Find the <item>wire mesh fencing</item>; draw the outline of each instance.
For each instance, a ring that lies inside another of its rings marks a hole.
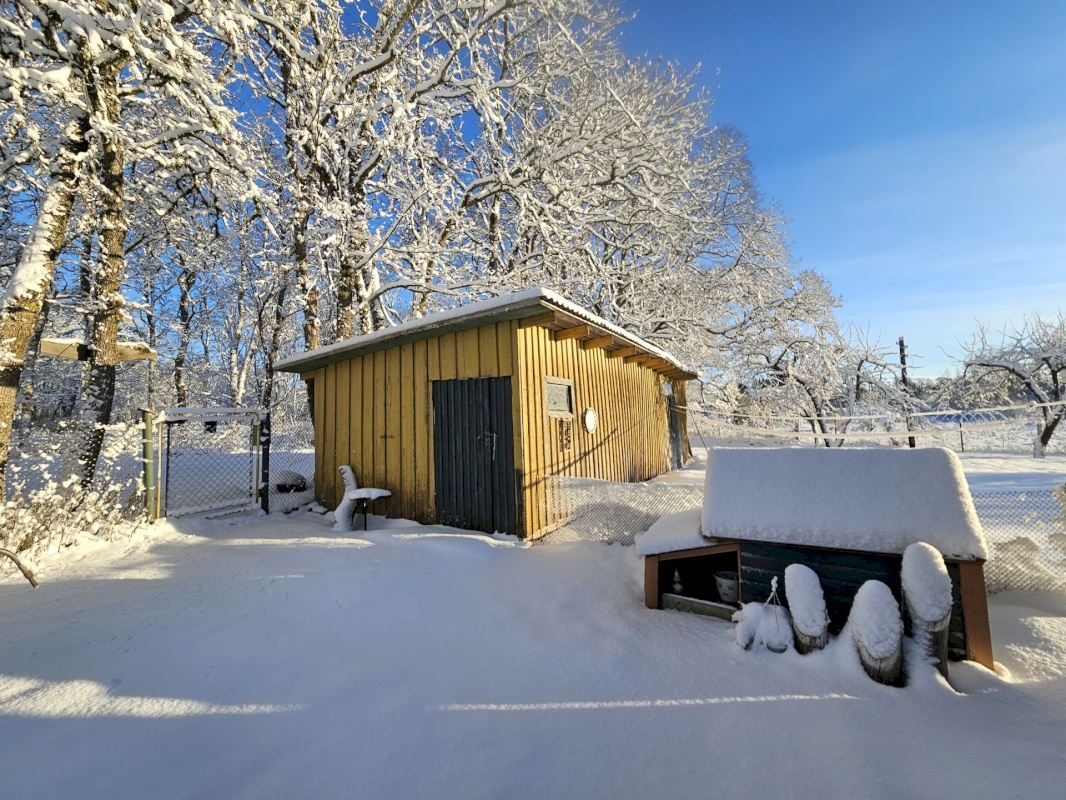
[[[307,415],[289,416],[276,417],[272,423],[269,450],[269,508],[271,512],[288,512],[315,500],[314,475],[315,471],[314,436],[313,425]]]
[[[972,497],[989,548],[989,558],[985,566],[986,587],[989,593],[1011,590],[1056,591],[1066,590],[1066,487],[1050,490],[973,493]],[[626,484],[591,480],[559,478],[555,492],[559,513],[566,515],[567,521],[545,538],[545,542],[590,541],[629,545],[663,515],[700,508],[703,501],[703,485],[656,482]]]
[[[590,541],[627,545],[633,544],[637,535],[645,531],[661,516],[683,510],[697,508],[702,505],[703,485],[656,483],[618,483],[588,479],[557,477],[554,492],[549,495],[555,505],[554,516],[567,521],[545,538],[545,542]]]
[[[260,481],[262,462],[261,418],[256,412],[236,409],[172,409],[164,412],[156,421],[158,455],[157,516],[173,517],[199,513],[254,508],[260,504]]]
[[[46,426],[32,427],[19,431],[12,449],[6,475],[6,501],[0,504],[0,545],[13,551],[31,553],[73,545],[83,539],[110,539],[124,532],[128,534],[145,522],[145,506],[142,479],[142,426],[135,423],[120,423],[104,426],[102,449],[89,478],[82,454],[83,429],[74,421],[60,421]]]
[[[973,497],[978,516],[981,521],[990,553],[985,569],[986,588],[991,593],[1008,590],[1026,590],[1033,591],[1066,590],[1066,487],[1049,490],[975,493]]]

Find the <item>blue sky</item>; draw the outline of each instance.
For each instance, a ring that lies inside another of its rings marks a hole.
[[[702,62],[701,80],[714,94],[713,120],[737,128],[747,136],[758,185],[788,219],[794,258],[827,277],[844,302],[840,316],[868,328],[886,345],[905,335],[919,375],[932,376],[952,369],[943,349],[956,356],[980,319],[996,329],[1026,313],[1066,311],[1066,1],[1008,2],[834,2],[767,0],[624,0],[623,8],[638,13],[622,36],[630,54],[660,55],[690,68]]]

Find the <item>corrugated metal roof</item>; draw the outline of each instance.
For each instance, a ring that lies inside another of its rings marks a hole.
[[[525,319],[552,312],[597,329],[600,335],[609,335],[618,340],[620,346],[628,345],[664,361],[695,379],[695,373],[666,351],[546,289],[536,287],[524,291],[475,302],[355,337],[301,354],[282,359],[275,363],[275,369],[287,372],[306,372],[355,357],[401,345],[495,322],[514,319]]]

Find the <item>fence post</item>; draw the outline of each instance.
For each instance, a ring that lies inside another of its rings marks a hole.
[[[153,416],[151,410],[141,409],[143,429],[142,442],[142,454],[143,466],[142,477],[145,495],[145,508],[148,521],[153,522],[156,518],[156,500]]]
[[[269,513],[270,481],[270,454],[271,432],[271,417],[269,411],[263,415],[259,428],[259,432],[261,448],[261,507],[264,513]]]

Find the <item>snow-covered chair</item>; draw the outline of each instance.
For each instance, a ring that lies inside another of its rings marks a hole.
[[[344,488],[341,502],[334,513],[335,521],[334,530],[340,532],[349,532],[355,529],[354,524],[355,514],[361,511],[364,518],[364,530],[368,529],[368,512],[370,504],[380,498],[386,498],[391,496],[391,492],[385,489],[373,488],[359,488],[358,484],[353,471],[349,465],[340,465],[339,470]]]

